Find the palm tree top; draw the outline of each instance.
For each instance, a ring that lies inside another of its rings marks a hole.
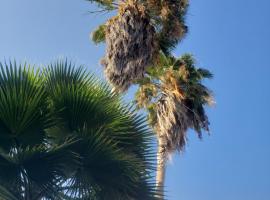
[[[197,68],[195,65],[195,61],[192,55],[186,54],[178,58],[167,56],[161,53],[154,67],[148,68],[146,77],[138,81],[139,87],[136,96],[136,103],[138,108],[146,108],[148,111],[148,119],[151,126],[155,129],[158,134],[164,138],[166,147],[169,153],[177,150],[181,151],[184,149],[186,141],[186,133],[188,128],[192,128],[197,132],[199,137],[201,137],[202,130],[209,131],[209,122],[204,109],[205,106],[214,104],[212,93],[208,88],[203,85],[203,80],[206,79],[212,78],[213,75],[207,70],[202,68]]]

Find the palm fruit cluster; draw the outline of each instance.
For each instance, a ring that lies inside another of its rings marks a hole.
[[[104,67],[105,74],[108,80],[113,86],[115,90],[121,92],[126,91],[135,80],[143,77],[147,66],[150,65],[154,55],[157,50],[157,46],[155,40],[155,28],[151,25],[149,16],[147,14],[144,6],[138,4],[133,1],[129,1],[121,4],[119,7],[118,15],[112,18],[107,22],[105,31],[106,51],[105,57],[103,58],[101,62]]]

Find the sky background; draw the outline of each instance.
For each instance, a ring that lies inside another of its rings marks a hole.
[[[207,109],[211,123],[211,136],[206,135],[202,141],[198,140],[192,130],[189,135],[189,142],[185,153],[181,155],[175,155],[167,169],[166,186],[168,200],[270,200],[270,104],[270,0],[228,0],[224,1],[210,0],[191,0],[191,4],[187,19],[190,30],[189,34],[173,53],[178,56],[185,52],[191,53],[196,57],[198,66],[207,68],[215,74],[214,79],[206,83],[214,92],[217,103],[215,107]],[[102,68],[99,63],[105,49],[104,45],[95,46],[89,39],[89,33],[99,24],[109,18],[109,14],[88,14],[88,11],[93,11],[98,9],[84,0],[0,0],[0,61],[15,59],[20,62],[27,61],[35,65],[47,64],[56,59],[68,57],[78,64],[82,64],[102,77]],[[125,99],[131,99],[134,91],[130,91]]]

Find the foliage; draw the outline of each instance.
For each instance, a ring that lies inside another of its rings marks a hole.
[[[115,8],[114,3],[115,5],[115,1],[113,0],[86,0],[92,3],[94,2],[97,3],[98,6],[103,8],[107,10],[114,10]]]
[[[187,27],[185,24],[185,17],[187,12],[188,4],[189,6],[188,0],[181,0],[177,1],[173,0],[166,0],[162,1],[156,0],[131,0],[127,1],[127,4],[131,4],[130,3],[145,7],[148,16],[151,23],[155,28],[157,35],[156,39],[159,46],[159,50],[162,50],[167,56],[171,52],[180,40],[184,37],[187,32]],[[102,7],[105,11],[109,11],[114,10],[119,8],[119,12],[121,12],[121,4],[114,0],[107,0],[103,1],[97,0],[89,0],[91,3],[95,2],[98,6]],[[100,33],[103,36],[104,32],[95,32],[96,34]],[[102,37],[97,38],[103,38],[105,42],[106,39]],[[92,39],[95,41],[95,38]]]
[[[156,0],[130,0],[117,3],[115,0],[108,1],[92,0],[89,2],[96,2],[99,6],[103,7],[104,11],[111,11],[111,8],[118,9],[117,15],[108,20],[105,24],[100,25],[92,34],[92,38],[95,43],[106,42],[106,53],[102,61],[104,68],[105,75],[116,91],[125,92],[132,84],[145,75],[146,67],[153,64],[158,56],[158,52],[161,51],[168,56],[174,48],[184,37],[187,32],[187,27],[185,24],[185,18],[188,6],[188,0],[182,0],[177,1],[173,0],[166,0],[162,1]]]
[[[160,52],[160,55],[155,66],[148,69],[147,74],[144,78],[138,81],[139,87],[136,96],[135,102],[138,108],[139,109],[143,108],[148,110],[148,120],[150,125],[156,130],[157,134],[165,140],[166,152],[172,152],[175,150],[183,150],[186,139],[186,132],[188,128],[193,128],[201,138],[202,129],[208,131],[208,127],[209,123],[204,108],[205,105],[210,105],[214,104],[211,92],[202,83],[203,79],[208,78],[212,78],[212,74],[208,70],[195,67],[195,62],[192,56],[188,54],[184,55],[178,59],[171,56],[167,56]]]
[[[17,65],[16,63],[0,64],[0,165],[0,199],[10,200],[69,199],[154,199],[154,187],[151,182],[150,175],[152,171],[151,133],[145,126],[144,120],[127,107],[122,105],[120,97],[110,92],[110,88],[80,67],[76,68],[73,64],[66,61],[58,61],[42,71],[35,71],[33,67],[28,65]]]
[[[128,1],[119,5],[119,11],[117,16],[109,20],[106,24],[106,31],[105,35],[106,41],[106,53],[101,62],[104,67],[104,72],[108,80],[113,86],[116,91],[125,92],[136,79],[143,77],[146,67],[150,64],[157,46],[155,43],[155,31],[153,26],[149,23],[149,19],[145,11],[145,7]]]
[[[97,44],[103,42],[104,42],[105,38],[105,35],[106,25],[100,25],[92,34],[92,40]]]
[[[113,0],[108,4],[118,9],[118,14],[105,23],[106,28],[104,31],[96,32],[95,38],[100,38],[98,42],[106,41],[105,74],[110,83],[120,92],[124,92],[133,84],[137,83],[139,86],[135,99],[137,109],[146,109],[149,123],[155,131],[158,137],[157,172],[157,189],[160,190],[159,194],[163,195],[164,176],[166,160],[169,154],[178,151],[183,151],[186,143],[188,129],[193,128],[201,139],[203,130],[208,131],[209,121],[205,111],[205,106],[213,104],[213,98],[211,92],[203,83],[203,79],[212,78],[212,74],[208,70],[195,67],[195,62],[192,56],[188,54],[176,59],[171,53],[180,41],[184,38],[188,31],[185,21],[189,4],[188,0],[129,0],[119,4]],[[130,5],[137,8],[142,8],[144,20],[136,16],[136,10],[128,9]],[[145,48],[145,44],[152,40],[155,45],[151,45],[151,48]],[[147,34],[140,30],[148,30],[148,27],[153,27],[153,30]],[[143,39],[140,38],[135,34],[139,32]],[[99,0],[92,1],[100,4]]]

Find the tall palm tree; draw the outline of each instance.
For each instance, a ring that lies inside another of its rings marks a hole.
[[[116,199],[154,199],[154,188],[149,175],[152,171],[151,133],[146,127],[143,118],[138,116],[126,106],[122,105],[120,97],[111,93],[109,87],[96,79],[93,75],[89,74],[81,67],[77,68],[68,62],[58,61],[41,72],[28,65],[17,65],[16,63],[0,64],[0,195],[0,199],[10,200],[73,199]]]
[[[178,59],[166,56],[161,53],[159,60],[156,64],[155,68],[149,68],[146,77],[138,82],[140,86],[136,94],[136,102],[139,109],[143,108],[147,109],[149,123],[154,129],[157,135],[158,141],[158,146],[157,159],[158,163],[157,168],[156,182],[157,188],[159,188],[161,199],[163,198],[163,193],[166,162],[169,155],[176,151],[183,152],[186,142],[188,128],[190,128],[195,130],[200,138],[202,137],[202,130],[208,131],[209,122],[204,109],[205,105],[212,105],[214,102],[211,92],[202,83],[203,79],[208,78],[212,78],[212,74],[208,70],[195,67],[195,62],[192,56],[188,54],[184,55]]]
[[[192,56],[186,55],[178,59],[171,56],[171,52],[176,46],[185,36],[188,30],[185,24],[185,18],[189,4],[188,0],[129,0],[125,1],[89,0],[91,2],[95,2],[106,10],[118,9],[117,15],[113,17],[106,23],[100,26],[93,33],[92,38],[95,43],[106,41],[106,53],[102,61],[104,68],[106,77],[116,90],[120,92],[124,92],[133,84],[139,83],[139,89],[136,96],[136,101],[138,108],[145,108],[148,112],[149,123],[154,129],[157,134],[159,143],[157,161],[157,172],[156,183],[157,187],[160,191],[160,198],[163,198],[163,191],[166,160],[169,154],[177,150],[182,151],[185,147],[187,131],[190,128],[194,129],[201,138],[202,130],[208,131],[209,122],[205,113],[204,106],[212,102],[211,92],[201,83],[204,78],[211,78],[212,74],[208,70],[196,68]]]

